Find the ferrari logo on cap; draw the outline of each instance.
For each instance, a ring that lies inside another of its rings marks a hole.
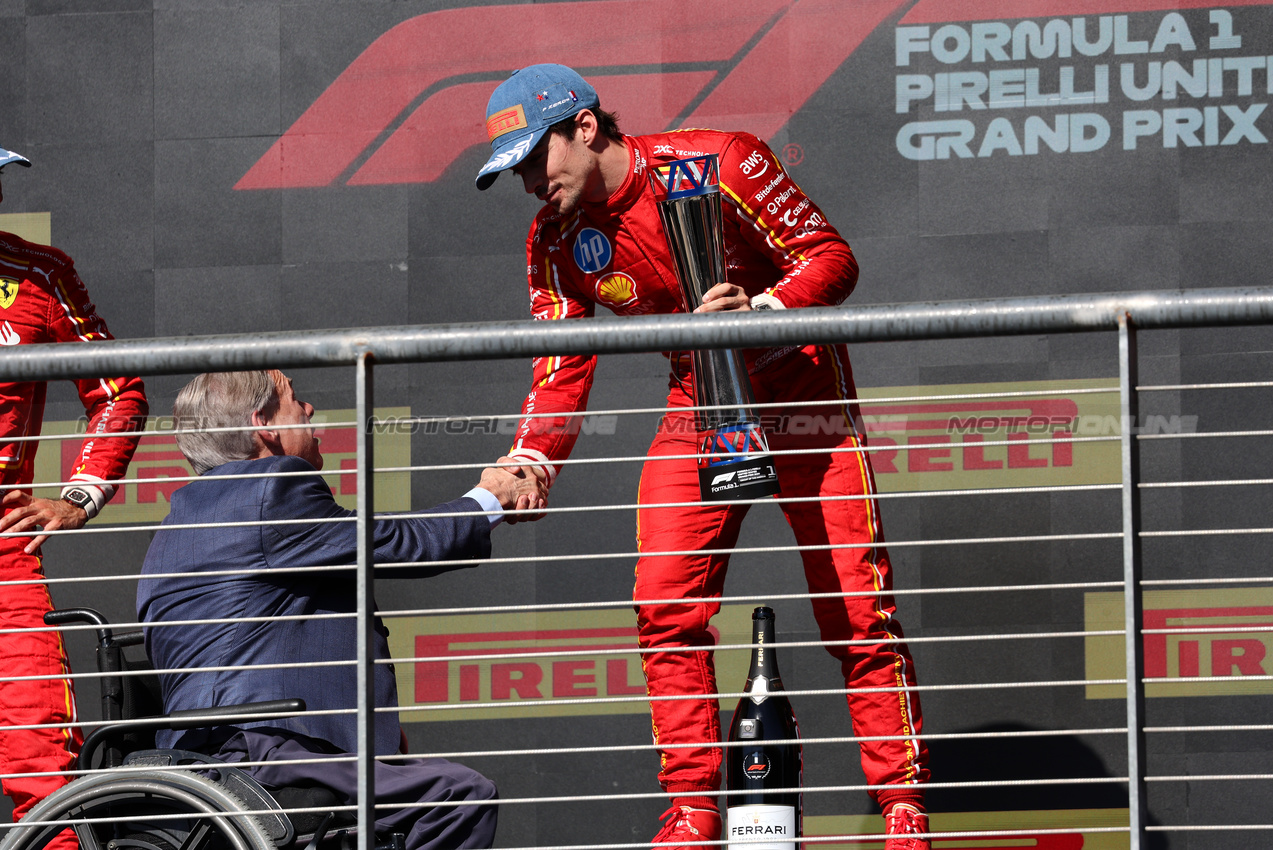
[[[10,308],[16,299],[19,291],[19,283],[16,279],[0,277],[0,309],[6,309]]]
[[[490,116],[487,121],[488,140],[493,141],[497,138],[510,132],[528,127],[528,124],[522,104],[517,104],[511,107],[497,112]]]

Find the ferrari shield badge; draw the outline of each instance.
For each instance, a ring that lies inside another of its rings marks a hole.
[[[0,309],[6,309],[10,308],[16,299],[19,291],[19,282],[15,279],[4,277],[0,277]]]

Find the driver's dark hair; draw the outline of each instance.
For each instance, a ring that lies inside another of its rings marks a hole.
[[[621,141],[623,135],[619,128],[617,116],[599,108],[589,109],[596,117],[600,134],[613,141]],[[573,139],[578,113],[551,125],[549,129],[551,133],[561,136],[566,139]]]

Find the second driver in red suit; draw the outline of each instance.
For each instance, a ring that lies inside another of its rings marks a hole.
[[[715,153],[719,159],[728,281],[706,292],[700,312],[839,305],[853,290],[859,271],[849,246],[761,140],[746,133],[692,130],[641,136],[623,135],[589,83],[564,65],[536,65],[516,72],[496,89],[487,108],[487,129],[494,152],[477,177],[478,189],[487,188],[503,170],[512,170],[545,205],[531,226],[526,246],[531,310],[537,320],[591,317],[599,304],[620,315],[682,312],[685,308],[647,174],[670,161]],[[782,487],[782,509],[802,549],[804,571],[822,637],[842,668],[855,735],[876,739],[860,742],[863,771],[886,818],[887,850],[928,848],[923,786],[929,775],[913,663],[894,615],[891,568],[884,544],[870,463],[857,428],[856,392],[845,345],[812,345],[744,352],[758,404],[792,402],[792,407],[765,408],[766,430]],[[721,596],[727,565],[748,506],[724,503],[679,506],[700,500],[696,454],[700,450],[694,422],[689,356],[672,352],[668,405],[642,472],[637,523],[638,560],[634,593],[641,648],[713,646],[708,626],[720,603],[644,604],[642,600],[715,598]],[[719,840],[722,826],[714,794],[720,787],[719,708],[712,655],[702,652],[643,653],[656,744],[662,746],[659,780],[674,802],[655,841],[670,844]],[[579,419],[565,416],[586,410],[596,357],[537,357],[531,390],[524,403],[512,457],[532,462],[550,485],[575,444]],[[710,695],[702,700],[674,699],[691,694]]]
[[[35,803],[70,780],[58,772],[72,768],[81,740],[76,723],[74,695],[69,679],[59,678],[69,672],[60,634],[55,631],[24,631],[43,627],[43,614],[52,608],[44,578],[41,545],[48,537],[34,532],[78,529],[95,516],[116,491],[113,482],[124,475],[138,442],[136,436],[109,436],[142,430],[148,410],[142,381],[135,377],[78,379],[74,382],[87,416],[87,428],[69,480],[57,499],[33,497],[29,488],[35,477],[35,457],[42,426],[47,385],[43,382],[0,382],[0,479],[4,516],[0,520],[0,532],[26,535],[0,538],[0,581],[6,582],[0,607],[0,670],[0,783],[14,803],[14,820],[20,819]],[[0,344],[8,347],[36,343],[85,342],[113,338],[96,311],[70,257],[56,248],[31,243],[13,234],[0,231]],[[72,850],[79,845],[68,830],[48,845],[56,850]],[[22,156],[0,148],[0,167],[31,164]],[[48,726],[44,728],[10,729],[15,726]]]

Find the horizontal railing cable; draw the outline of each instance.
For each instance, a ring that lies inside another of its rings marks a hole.
[[[930,451],[936,448],[954,450],[970,446],[980,449],[999,447],[1019,447],[1026,443],[1033,447],[1050,445],[1116,442],[1121,438],[1116,435],[1031,437],[1027,440],[981,440],[974,443],[924,442],[808,449],[770,449],[767,453],[775,457],[808,455],[897,453],[913,451]],[[375,474],[420,473],[531,466],[525,460],[505,462],[473,462],[379,466],[374,469]],[[1158,440],[1271,436],[1271,430],[1258,430],[1148,434],[1137,434],[1139,440]],[[555,466],[582,466],[648,462],[647,454],[621,456],[566,458],[552,461]],[[320,472],[288,472],[252,473],[218,476],[218,480],[251,479],[273,477],[343,476],[356,474],[356,469],[333,469]],[[111,483],[118,486],[163,483],[184,483],[203,480],[203,475],[184,475],[112,479]],[[1140,483],[1139,487],[1199,486],[1268,483],[1268,479],[1236,479],[1231,481]],[[747,452],[720,452],[712,454],[694,453],[660,455],[658,461],[746,456]],[[1018,488],[970,488],[953,492],[952,495],[969,495],[984,492],[1049,491],[1047,486],[1034,485]],[[15,489],[52,489],[76,483],[71,479],[24,484],[0,485],[0,491]],[[876,493],[870,498],[913,497],[920,494]],[[783,497],[765,497],[751,502],[781,502]],[[1080,489],[1094,485],[1061,485],[1066,489]],[[48,533],[88,533],[91,529],[85,528],[67,532]],[[923,495],[945,495],[945,491],[929,491]],[[130,525],[128,530],[140,530],[145,527]],[[1096,485],[1104,488],[1116,485]]]
[[[1230,724],[1219,725],[1145,727],[1146,733],[1162,733],[1215,732],[1232,732],[1273,731],[1273,724]]]
[[[487,800],[453,800],[407,804],[377,804],[376,811],[393,811],[447,807],[532,805],[589,802],[606,802],[669,799],[668,792],[595,794],[547,797],[506,798]],[[1101,784],[1119,784],[1127,781],[1116,777],[1093,777],[1029,780],[1007,780],[995,783],[977,782],[932,782],[927,787],[957,789],[994,787],[1003,788],[1050,786],[1066,786],[1084,783]],[[1037,836],[1073,832],[1072,828],[1055,828],[947,831],[923,833],[938,838]],[[56,821],[23,820],[21,824],[0,825],[0,831],[23,827],[128,823],[137,816],[80,817]],[[252,809],[229,809],[216,813],[147,814],[147,819],[158,823],[186,818],[211,819],[253,815]],[[814,835],[792,839],[797,843],[824,843],[849,839],[878,841],[884,837],[876,832],[838,836]],[[613,848],[647,848],[660,846],[647,843],[555,845],[562,850],[609,850]],[[834,793],[872,791],[885,786],[863,785],[807,787],[806,793]],[[291,812],[354,811],[355,806],[334,806],[321,809],[315,807],[286,809]],[[711,847],[739,843],[736,838],[733,842],[727,840],[678,842],[678,845]],[[1083,833],[1127,832],[1127,827],[1085,827]],[[725,799],[749,792],[717,791],[703,794]],[[533,845],[523,850],[549,850],[547,845]]]
[[[784,545],[765,547],[741,547],[722,550],[696,550],[730,553],[772,553],[821,550],[926,547],[944,545],[967,545],[997,543],[1055,542],[1122,538],[1123,533],[1115,531],[1082,533],[879,541],[856,544]],[[1141,538],[1255,534],[1273,533],[1273,527],[1254,526],[1222,529],[1181,529],[1140,531]],[[260,521],[186,524],[164,526],[158,525],[148,528],[152,530],[252,527],[268,524],[282,525],[303,523],[305,520],[278,520],[267,524]],[[0,534],[0,538],[27,538],[42,535],[85,534],[87,529],[73,530],[50,530]],[[543,509],[560,513],[594,512],[598,510],[634,510],[641,505],[626,505]],[[655,557],[685,553],[657,551],[622,554],[607,553],[601,557]],[[484,511],[430,512],[431,517],[464,517],[489,515]],[[457,559],[446,563],[455,566],[471,563],[494,563],[494,559]],[[94,530],[118,533],[143,530],[137,527],[120,526]],[[697,502],[660,503],[660,507],[679,507],[702,504]],[[326,518],[321,522],[352,522],[354,518]],[[392,514],[385,518],[410,518],[411,514]],[[46,582],[14,581],[0,584],[29,584]],[[526,510],[517,513],[532,514],[544,511]],[[392,565],[377,564],[378,570]],[[840,497],[845,501],[862,497]]]
[[[580,746],[564,746],[559,744],[547,747],[464,750],[446,751],[430,750],[430,757],[454,759],[577,755],[597,755],[619,753],[657,752],[661,750],[696,749],[707,746],[725,749],[748,746],[747,741],[695,741],[687,743],[651,743]],[[920,737],[926,742],[941,741],[968,741],[1121,735],[1126,733],[1126,727],[1096,727],[1092,728],[1060,729],[990,730],[971,732],[937,733],[924,732]],[[915,735],[849,735],[808,737],[789,739],[770,739],[768,744],[775,746],[796,743],[806,746],[832,745],[837,744],[856,745],[866,742],[910,741]],[[1265,724],[1244,725],[1165,727],[1145,727],[1146,733],[1155,734],[1202,732],[1234,732],[1273,731],[1273,725]],[[308,760],[296,760],[296,763],[322,763],[341,760],[352,761],[353,755],[343,759],[331,758]],[[236,762],[237,767],[264,765],[267,761],[257,762]],[[377,760],[392,761],[399,756],[378,756]],[[172,770],[189,769],[184,766],[174,764]],[[26,775],[52,775],[48,774],[21,774]]]
[[[1126,685],[1126,678],[1096,678],[1083,680],[1048,680],[981,683],[967,683],[857,688],[790,689],[783,691],[788,697],[845,696],[850,694],[901,693],[978,692],[997,689],[1010,690],[1085,687],[1100,685]],[[715,694],[617,696],[574,698],[547,698],[534,700],[535,707],[550,707],[633,703],[694,701],[703,699],[736,700],[748,695],[744,692],[719,692]],[[507,701],[493,702],[473,701],[459,705],[447,704],[398,706],[395,710],[403,714],[464,710],[480,708],[506,708],[511,704]]]
[[[1223,781],[1264,781],[1273,780],[1273,773],[1263,773],[1261,774],[1196,774],[1174,775],[1150,775],[1146,777],[1148,781],[1161,782]]]
[[[1150,825],[1146,827],[1147,831],[1154,832],[1216,832],[1233,831],[1237,832],[1256,831],[1273,831],[1273,822],[1262,824],[1216,824]]]
[[[612,608],[630,609],[636,605],[677,604],[681,605],[747,603],[759,600],[770,602],[796,600],[834,599],[881,596],[938,595],[943,594],[1104,589],[1124,587],[1123,581],[1092,581],[1039,584],[914,588],[896,588],[889,590],[848,591],[828,593],[760,593],[714,597],[601,601],[597,602],[545,603],[489,606],[472,606],[420,609],[405,609],[380,612],[384,618],[467,614],[589,610]]]
[[[1217,577],[1213,578],[1203,577],[1184,579],[1142,579],[1142,586],[1170,586],[1203,585],[1241,584],[1254,583],[1273,583],[1273,576],[1253,576],[1249,577]]]
[[[451,799],[435,802],[422,802],[406,804],[377,804],[377,810],[425,809],[442,807],[534,805],[588,802],[606,802],[669,799],[674,794],[664,791],[654,792],[626,792],[602,794],[548,795],[529,797],[513,797],[485,800],[471,800]],[[1084,784],[1120,784],[1128,782],[1125,777],[1096,776],[1092,777],[1067,777],[924,783],[927,788],[938,789],[1009,788],[1079,785]],[[801,793],[839,793],[878,790],[889,786],[864,784],[812,785],[803,788]],[[734,791],[724,790],[702,792],[702,796],[725,798],[750,794],[775,794],[789,793],[784,788],[751,791],[745,790]],[[94,818],[75,821],[83,823],[106,823],[119,822],[119,818]],[[349,811],[353,807],[331,806],[329,811]],[[224,814],[245,814],[251,810],[227,810]],[[40,825],[46,822],[23,820],[24,825]],[[194,813],[185,813],[174,817],[193,817]],[[164,817],[147,814],[147,819]],[[942,835],[953,835],[944,831]]]
[[[958,683],[869,687],[802,689],[789,689],[784,692],[789,697],[836,696],[878,693],[922,693],[983,691],[996,689],[1013,690],[1036,688],[1060,688],[1126,684],[1126,678],[1003,681],[979,683],[972,682]],[[534,706],[541,707],[710,700],[737,700],[747,696],[747,692],[721,691],[709,694],[605,696],[535,699]],[[405,705],[378,707],[374,710],[379,713],[409,713],[502,708],[517,704],[507,700],[475,701],[456,704]],[[1198,684],[1235,682],[1233,676],[1198,676],[1194,677],[1155,677],[1141,679],[1144,684]],[[289,669],[304,668],[304,664],[279,663],[254,665],[237,669]],[[5,681],[25,681],[90,677],[96,674],[72,674],[58,677],[8,677]],[[1273,675],[1244,675],[1240,681],[1247,684],[1273,681]],[[352,713],[355,709],[327,709],[308,713],[337,715]],[[67,724],[33,724],[6,728],[65,728]],[[353,660],[309,665],[314,666],[353,666]],[[200,671],[217,671],[236,668],[200,667]],[[1096,636],[1122,634],[1115,631],[1087,633]],[[152,672],[164,673],[183,672],[183,667]],[[601,654],[601,650],[588,650],[587,654]],[[84,723],[85,727],[101,723]]]
[[[1143,490],[1148,489],[1183,489],[1199,487],[1243,486],[1256,485],[1266,485],[1273,484],[1273,478],[1259,478],[1257,479],[1223,479],[1199,481],[1147,482],[1139,482],[1138,487]]]
[[[1043,296],[903,304],[860,305],[793,310],[599,317],[563,322],[520,321],[260,333],[97,341],[89,345],[36,344],[11,347],[0,365],[0,381],[41,381],[129,374],[161,375],[252,369],[353,365],[363,355],[372,355],[378,364],[464,361],[553,356],[733,348],[770,348],[797,345],[1115,331],[1122,317],[1130,317],[1139,330],[1263,324],[1273,321],[1273,287],[1231,287],[1182,291],[1155,291]]]
[[[1248,633],[1273,633],[1273,626],[1267,624],[1253,626],[1231,625],[1215,627],[1189,625],[1188,629],[1176,628],[1143,628],[1139,630],[1142,635],[1171,634],[1179,634],[1185,630],[1190,635],[1211,634]]]
[[[580,648],[554,650],[477,653],[464,653],[463,661],[477,661],[573,657],[585,652],[591,656],[608,656],[745,651],[756,649],[760,644],[748,643],[648,647]],[[318,662],[287,662],[153,669],[104,673],[94,671],[78,673],[32,675],[28,676],[0,676],[0,682],[82,680],[91,680],[114,676],[141,676],[206,672],[234,672],[246,670],[270,670],[353,666],[358,662],[353,658]],[[1002,634],[930,636],[907,638],[906,643],[914,645],[1066,638],[1081,638],[1123,635],[1123,629],[1046,632],[1023,632]],[[774,650],[785,649],[888,645],[901,642],[896,636],[879,638],[825,641],[788,641],[770,644]],[[376,665],[391,666],[397,663],[421,663],[453,661],[455,655],[435,656],[404,656],[374,661]],[[234,617],[214,622],[235,623],[242,621]],[[1267,628],[1252,627],[1252,631],[1267,631]],[[1164,633],[1176,633],[1172,630],[1160,630]],[[1237,628],[1222,631],[1243,631]]]
[[[721,604],[755,601],[805,600],[972,593],[1101,589],[1122,587],[1124,582],[1111,580],[1038,584],[986,585],[830,592],[826,593],[759,593],[733,596],[656,598],[633,600],[627,599],[589,602],[470,606],[443,608],[384,610],[379,612],[382,618],[449,615],[458,614],[618,609],[630,609],[634,606],[666,605]],[[142,622],[122,622],[111,624],[116,631],[228,623],[280,621],[307,619],[352,619],[354,615],[345,613],[265,616],[263,617],[208,618]],[[90,624],[67,624],[56,626],[9,628],[0,629],[0,635],[56,631],[66,632],[95,631],[100,627]],[[225,575],[240,575],[245,573],[237,571],[226,571]],[[300,572],[314,571],[314,568],[295,568]],[[349,567],[329,568],[348,572]]]
[[[819,497],[784,497],[780,496],[735,500],[730,503],[737,505],[797,504],[817,501],[821,502],[912,499],[921,498],[949,498],[957,496],[1072,493],[1111,491],[1119,489],[1118,484],[1081,484],[1077,485],[1041,485],[1000,488],[982,488],[964,491],[950,490],[914,491]],[[42,535],[61,536],[146,532],[180,530],[305,524],[307,519],[262,520],[204,523],[142,524],[87,526],[78,529],[13,532],[0,533],[0,539],[30,537]],[[702,502],[654,502],[646,504],[632,503],[618,503],[606,505],[554,507],[530,510],[511,510],[503,512],[505,516],[572,514],[602,510],[611,511],[697,506]],[[455,518],[489,516],[490,512],[482,510],[461,511],[429,512],[430,517]],[[419,518],[421,513],[396,511],[376,514],[376,521]],[[351,516],[326,518],[313,521],[319,523],[353,523],[357,519]],[[484,559],[482,563],[489,563],[492,559]],[[311,476],[315,473],[300,473]]]
[[[1201,537],[1208,536],[1240,535],[1251,534],[1264,534],[1273,533],[1273,527],[1257,527],[1221,529],[1186,529],[1174,530],[1142,531],[1139,535],[1143,538],[1171,538],[1197,536]]]
[[[893,541],[856,544],[816,544],[806,545],[792,544],[758,547],[736,547],[721,549],[663,550],[641,552],[611,552],[590,554],[585,556],[537,556],[479,559],[456,559],[445,562],[448,567],[459,567],[472,565],[529,564],[545,560],[577,560],[631,559],[707,553],[712,554],[774,554],[811,551],[832,551],[840,549],[894,549],[948,545],[971,545],[983,543],[1030,543],[1120,539],[1121,532],[1091,532],[1082,533],[975,538],[947,538],[907,541]],[[0,583],[0,587],[37,584],[74,583],[89,580],[82,577],[67,577],[60,579],[50,579],[44,582],[32,580],[16,580]],[[91,580],[110,579],[124,581],[162,581],[167,574],[137,575],[102,576]],[[377,564],[377,571],[390,571],[396,567],[408,568],[418,566],[437,565],[431,561]],[[349,565],[297,567],[297,572],[349,571]],[[240,574],[240,571],[227,571],[227,574]],[[441,513],[430,516],[445,516]]]
[[[1091,581],[1037,584],[912,588],[814,593],[759,593],[744,595],[709,597],[679,597],[632,600],[627,599],[584,602],[553,602],[418,609],[380,610],[382,618],[502,613],[619,609],[630,609],[635,605],[661,605],[726,604],[761,600],[772,601],[835,599],[866,597],[1031,591],[1082,590],[1122,588],[1122,581]],[[260,617],[210,618],[144,622],[118,622],[111,625],[118,632],[138,629],[227,623],[281,621],[312,619],[353,619],[354,614],[329,613]],[[93,624],[68,624],[56,626],[0,629],[0,635],[55,631],[66,632],[95,631],[101,627]],[[231,576],[250,574],[251,570],[226,570],[210,574]],[[209,573],[174,574],[163,577],[209,575]],[[310,572],[316,568],[291,568],[298,572]],[[352,567],[342,566],[325,569],[348,571]],[[135,575],[118,578],[136,579]]]
[[[1197,684],[1230,683],[1240,682],[1244,684],[1267,682],[1273,682],[1273,674],[1264,674],[1260,675],[1248,674],[1239,678],[1231,676],[1197,676],[1185,677],[1175,676],[1147,677],[1142,679],[1142,684]],[[1268,632],[1267,627],[1263,631]]]
[[[261,426],[251,425],[240,426],[218,426],[194,428],[168,429],[149,431],[112,430],[91,433],[78,431],[64,434],[43,434],[6,437],[4,441],[12,443],[78,441],[88,438],[97,439],[128,439],[133,440],[166,436],[178,436],[187,434],[232,433],[248,433],[259,430]],[[270,430],[314,430],[357,427],[354,421],[329,423],[314,421],[316,422],[293,424],[270,424]]]
[[[851,405],[866,406],[915,402],[1015,399],[1054,395],[1066,396],[1095,394],[1112,395],[1119,393],[1118,386],[1101,387],[1064,387],[1027,390],[971,392],[965,393],[824,399],[802,399],[779,402],[757,402],[747,406],[754,410],[794,409]],[[421,424],[457,421],[464,422],[502,420],[531,420],[553,418],[578,418],[592,416],[661,415],[668,413],[670,409],[665,405],[654,407],[624,408],[608,408],[546,413],[525,412],[488,414],[441,414],[395,417],[391,420],[378,418],[376,422],[380,424],[390,421]],[[674,408],[677,413],[734,410],[738,405],[713,405],[694,405]],[[904,418],[906,414],[884,414]],[[1110,381],[1118,380],[1111,376]]]
[[[561,746],[483,750],[430,751],[430,757],[452,759],[577,755],[649,752],[662,750],[695,749],[708,746],[726,749],[750,745],[744,741],[696,741],[685,743],[650,743],[580,746]],[[924,732],[921,737],[926,741],[965,741],[1118,735],[1126,734],[1126,727],[1096,727],[1071,729],[988,730],[972,732],[940,733]],[[915,735],[862,735],[809,737],[770,740],[770,745],[775,746],[797,743],[804,746],[842,744],[855,745],[865,742],[903,741],[913,739]],[[1146,727],[1147,734],[1273,731],[1272,724]],[[28,777],[62,775],[88,775],[98,772],[94,770],[40,771],[6,773],[2,775]],[[75,724],[87,729],[109,725],[124,727],[144,728],[148,726],[144,718],[134,721],[94,722]],[[295,764],[321,764],[355,760],[353,754],[346,756],[288,760]],[[150,770],[169,771],[191,770],[189,764],[147,766]],[[16,729],[67,729],[67,724],[33,725],[14,727]],[[239,768],[268,765],[269,761],[245,760],[234,764]],[[378,761],[394,761],[399,755],[376,756]],[[265,719],[285,715],[257,714],[252,719]],[[306,713],[309,714],[332,714],[336,711]]]
[[[1263,388],[1273,387],[1273,381],[1245,381],[1241,382],[1217,382],[1198,384],[1149,385],[1137,386],[1137,392],[1151,392],[1197,390],[1222,389]]]
[[[867,454],[884,452],[925,451],[943,447],[960,448],[961,443],[930,443],[802,449],[770,449],[767,454],[776,457],[839,454]],[[473,462],[390,466],[376,467],[373,471],[377,474],[440,472],[466,470],[478,471],[488,468],[519,468],[534,464],[521,460],[504,462]],[[217,480],[255,479],[278,477],[309,477],[316,474],[339,476],[356,474],[357,469],[333,469],[319,473],[306,471],[288,472],[248,473],[216,476]],[[627,455],[601,458],[570,458],[554,461],[554,465],[571,466],[619,463],[643,463],[649,458],[645,455]],[[1028,442],[1033,446],[1103,442],[1114,442],[1120,438],[1116,435],[1033,438]],[[206,479],[200,475],[181,475],[158,478],[143,477],[114,479],[111,483],[120,486],[157,483],[187,483]],[[748,456],[746,452],[718,452],[710,455],[699,453],[659,455],[660,461]],[[0,485],[0,490],[36,488],[54,489],[75,482],[68,480],[33,483],[29,485]],[[977,448],[1008,446],[1013,448],[1024,444],[1019,439],[975,442]],[[147,530],[162,527],[158,525],[144,526],[130,524],[126,527],[106,529],[110,531],[131,530]],[[782,497],[767,497],[749,503],[778,502]],[[87,527],[63,533],[89,533],[92,529]],[[1062,485],[1073,489],[1092,485]],[[945,491],[932,491],[935,495]]]
[[[18,346],[0,365],[0,379],[32,380],[114,373],[174,374],[212,369],[346,365],[369,353],[380,363],[480,360],[547,355],[776,346],[804,342],[858,342],[1114,330],[1124,314],[1141,330],[1192,326],[1273,323],[1273,288],[1053,297],[784,311],[785,315],[656,316],[561,323],[524,322],[211,337],[101,343],[90,346]],[[1133,422],[1073,420],[1041,430],[1031,427],[1029,416],[987,419],[978,430],[975,403],[958,412],[943,411],[950,440],[970,437],[964,442],[941,442],[931,432],[904,444],[838,448],[865,456],[936,449],[1054,446],[1072,445],[1114,443]],[[970,535],[958,538],[919,537],[915,539],[844,544],[729,547],[704,551],[728,555],[767,555],[887,547],[898,551],[957,546],[1059,545],[1127,539],[1124,532],[1102,530],[1101,524],[1054,534]],[[957,681],[883,687],[813,688],[786,692],[794,699],[874,693],[985,694],[1008,700],[1016,690],[1126,686],[1126,678],[1088,678],[981,682]],[[829,594],[757,594],[697,600],[671,599],[661,604],[709,604],[883,595],[920,597],[978,592],[1099,591],[1125,590],[1124,581],[1088,581],[1030,585],[1003,585],[990,588],[946,587]],[[522,700],[484,699],[375,709],[377,713],[426,718],[421,712],[465,712],[468,718],[491,717],[488,711],[509,708],[552,713],[557,706],[646,705],[652,700],[645,693]],[[563,658],[580,654],[603,657],[679,652],[745,652],[756,647],[752,643],[725,643],[709,647],[654,647],[558,648],[518,651],[497,647],[461,657],[466,662]],[[905,642],[917,646],[1024,641],[1054,642],[1125,635],[1124,628],[1095,630],[1089,618],[1087,629],[1043,629],[992,634],[923,634]],[[956,497],[1091,494],[1117,490],[1124,485],[1100,482],[1068,485],[937,490],[841,497],[846,503],[856,499],[945,499]],[[1083,386],[1002,392],[899,396],[855,401],[878,412],[889,404],[983,402],[1045,396],[1114,395],[1116,388]],[[483,614],[549,611],[628,609],[660,602],[623,600],[564,603],[464,606],[379,612],[384,619],[464,613]],[[614,552],[503,558],[452,562],[447,567],[483,564],[527,569],[542,564],[704,554],[703,549],[665,552]],[[447,755],[474,758],[637,752],[676,747],[621,743],[576,746],[477,750]],[[1126,777],[1099,776],[930,783],[929,788],[989,789],[1040,786],[1129,784]],[[668,792],[600,793],[510,797],[495,806],[667,800]],[[1129,729],[1100,728],[958,732],[924,735],[929,740],[954,740],[1128,734]],[[386,432],[452,423],[528,419],[515,413],[486,416],[387,416],[371,424]],[[1135,433],[1139,440],[1187,440],[1197,438],[1269,437],[1273,430],[1194,431],[1174,422],[1164,423],[1165,433]],[[615,504],[554,506],[543,511],[525,511],[566,520],[598,511],[631,512],[644,508],[697,506],[700,502],[671,502],[659,505]],[[1272,479],[1251,478],[1225,480],[1136,482],[1143,490],[1185,492],[1189,489],[1267,485]],[[336,474],[405,473],[413,476],[445,471],[478,470],[495,464],[446,463],[332,471]],[[1139,531],[1140,539],[1266,534],[1273,527],[1213,529],[1159,529]],[[1273,676],[1143,677],[1145,685],[1223,684],[1265,685]],[[787,641],[769,646],[787,651],[889,644],[896,639],[875,638],[837,641]],[[1201,781],[1265,781],[1267,774],[1216,773],[1141,777],[1157,783]],[[199,668],[208,672],[354,666],[354,658],[314,664],[252,664]],[[938,838],[1027,836],[1076,831],[1072,829],[947,831],[932,834]],[[886,410],[859,424],[856,434],[905,426],[916,414]],[[665,413],[663,407],[535,414],[528,418],[574,418],[591,415],[630,416]],[[911,736],[820,736],[802,742],[808,748],[856,744],[871,740],[905,740]],[[1140,586],[1251,584],[1259,579],[1228,577],[1142,581]],[[1154,727],[1143,731],[1192,734],[1264,730],[1262,723],[1243,726]],[[1188,627],[1188,634],[1259,634],[1269,630],[1258,625]],[[171,526],[129,524],[47,534],[154,532]],[[823,399],[809,404],[764,404],[758,410],[810,410],[855,402]],[[743,699],[744,693],[656,695],[654,701]],[[561,466],[647,462],[642,456],[566,459]],[[449,663],[462,656],[421,654],[394,659],[399,664]],[[810,785],[805,794],[874,790],[883,786],[859,785]],[[146,628],[253,621],[259,618],[210,618],[206,620],[146,624]],[[349,572],[353,565],[325,565],[320,568],[294,567],[296,573]],[[377,566],[377,577],[426,564],[412,562]],[[747,501],[780,505],[814,502],[812,496]],[[322,430],[362,427],[357,423],[332,422],[301,426]],[[164,581],[171,576],[108,576],[109,581]],[[200,529],[246,527],[261,523],[211,523],[183,526]],[[1181,628],[1137,629],[1145,637],[1180,634]],[[1129,827],[1082,827],[1082,833],[1128,833]],[[1025,431],[1018,439],[985,440],[1015,426]],[[368,707],[330,708],[309,714],[350,714]],[[1143,387],[1146,392],[1205,388],[1183,385]],[[607,845],[569,845],[569,850],[591,847],[651,847],[645,843]],[[773,455],[827,454],[826,450],[776,450]],[[1273,386],[1253,383],[1205,385],[1206,389]],[[163,478],[171,486],[198,480],[198,475]],[[177,428],[139,434],[146,437],[179,436]],[[828,842],[836,837],[807,836],[796,843]],[[47,584],[104,579],[60,577]],[[386,511],[376,519],[393,519],[412,515]],[[103,678],[101,673],[71,674],[70,679]],[[137,477],[119,483],[154,483],[158,479]],[[243,575],[252,571],[218,570],[218,576]],[[883,836],[873,832],[857,838],[879,842]],[[1,635],[53,629],[0,630]],[[457,512],[441,516],[478,516],[485,512]],[[710,794],[725,801],[735,792],[722,791]],[[165,668],[159,675],[185,672],[184,668]],[[0,679],[13,682],[57,676]],[[489,805],[489,801],[466,801],[460,805]],[[84,438],[76,434],[57,437],[64,441]],[[94,627],[60,627],[61,632]],[[675,457],[702,460],[704,454]],[[1259,828],[1232,824],[1224,829]],[[361,663],[390,664],[389,659]]]
[[[779,402],[757,402],[748,406],[756,410],[792,409],[923,402],[1008,399],[1058,395],[1118,394],[1117,386],[1103,387],[1064,387],[1014,391],[992,391],[945,394],[823,399],[801,399]],[[372,427],[399,424],[420,424],[512,420],[565,419],[595,416],[660,415],[669,412],[665,404],[656,407],[610,408],[543,413],[527,412],[483,414],[437,414],[414,416],[374,417]],[[132,439],[215,433],[235,433],[259,430],[259,426],[249,424],[238,426],[213,426],[193,428],[158,428],[146,431],[107,431],[90,435],[95,437]],[[359,427],[354,420],[327,421],[317,417],[309,423],[271,425],[271,430],[333,430]],[[8,442],[31,442],[81,440],[89,436],[86,431],[69,433],[9,437]],[[736,405],[718,404],[714,405],[694,405],[675,408],[679,412],[708,412],[734,409]],[[173,416],[151,416],[165,422]]]
[[[1183,440],[1213,438],[1262,437],[1273,436],[1273,429],[1261,429],[1259,430],[1238,430],[1207,432],[1184,432],[1164,434],[1136,434],[1138,440]]]
[[[748,746],[747,742],[722,740],[656,744],[650,742],[635,744],[579,746],[561,746],[486,750],[430,751],[430,757],[447,759],[576,755],[655,752],[660,750],[695,749],[705,747],[728,749]],[[966,741],[1035,738],[1096,736],[1126,734],[1126,728],[1108,727],[1087,729],[1060,729],[1012,730],[930,734],[926,732],[920,736],[925,741]],[[915,735],[869,736],[851,736],[833,736],[769,739],[771,746],[798,744],[805,746],[841,744],[856,745],[865,742],[913,741]],[[308,759],[289,759],[289,764],[325,764],[355,761],[356,755],[347,754]],[[2,777],[21,776],[91,775],[99,770],[37,771],[4,773]],[[147,765],[147,770],[173,771],[192,770],[189,764]],[[249,759],[232,763],[237,768],[271,765],[271,760],[253,761]],[[118,721],[112,726],[146,728],[143,722]],[[377,761],[392,762],[401,758],[399,754],[375,756]],[[41,726],[21,728],[67,728]]]

